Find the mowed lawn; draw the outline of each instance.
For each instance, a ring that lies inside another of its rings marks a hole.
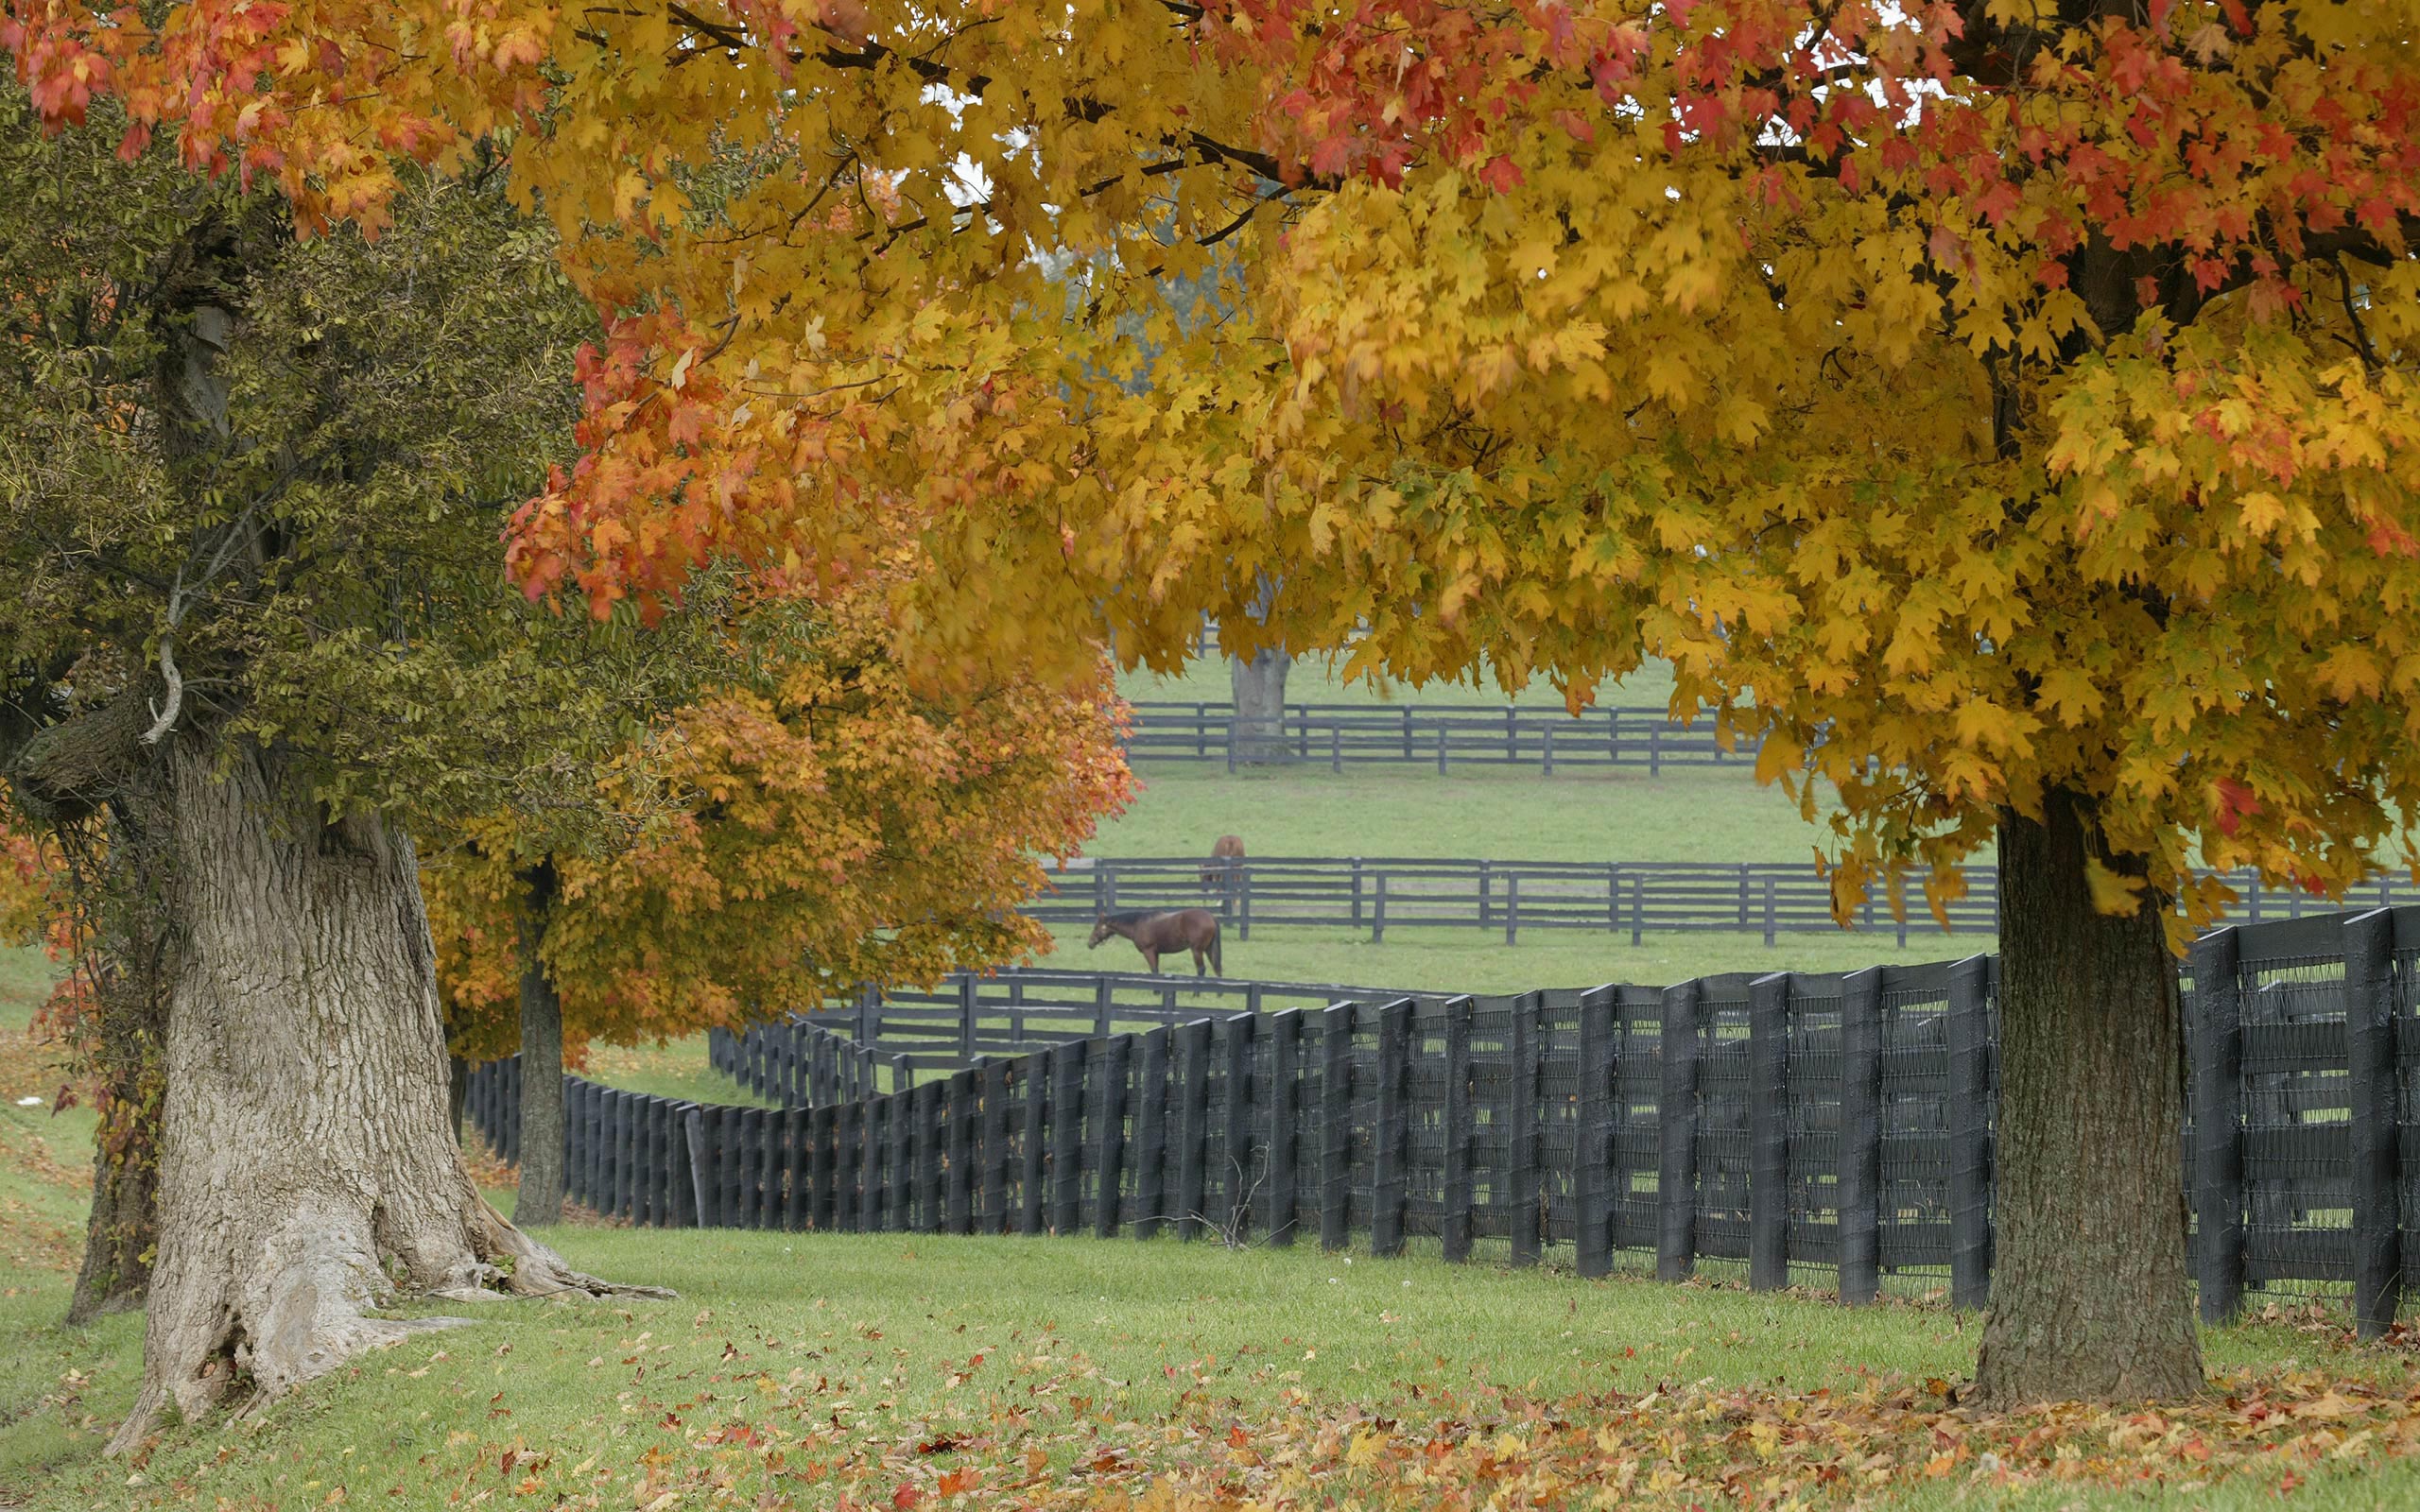
[[[0,1505],[47,1509],[403,1507],[819,1508],[1625,1506],[2116,1507],[2398,1507],[2420,1496],[2420,1420],[2409,1352],[2352,1345],[2341,1316],[2300,1308],[2205,1336],[2218,1386],[2205,1401],[2152,1413],[2065,1412],[1979,1418],[1950,1400],[1971,1366],[1979,1320],[1918,1300],[1848,1312],[1819,1297],[1474,1264],[1200,1242],[670,1232],[574,1224],[548,1237],[593,1274],[677,1287],[672,1302],[514,1302],[477,1309],[478,1323],[368,1357],[251,1418],[171,1428],[130,1463],[97,1457],[140,1373],[140,1318],[62,1328],[86,1188],[88,1115],[16,1107],[12,1090],[0,1153]],[[60,1069],[23,1031],[39,971],[17,971],[0,1029],[0,1086],[37,1087]]]

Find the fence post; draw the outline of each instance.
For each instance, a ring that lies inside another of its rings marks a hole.
[[[1661,752],[1661,744],[1664,732],[1662,727],[1651,725],[1649,762],[1651,778],[1660,777]]]
[[[723,1106],[713,1109],[708,1124],[714,1155],[714,1178],[710,1186],[717,1202],[715,1226],[749,1228],[751,1133],[751,1114],[760,1110]]]
[[[979,1228],[985,1233],[1005,1232],[1008,1221],[1008,1167],[1009,1146],[1010,1061],[1001,1058],[983,1067],[982,1194]]]
[[[1345,1248],[1349,1239],[1349,1193],[1351,1171],[1351,1101],[1353,1087],[1352,1040],[1356,1005],[1349,1002],[1329,1005],[1322,1015],[1322,1030],[1321,1192],[1321,1240],[1323,1250]]]
[[[1437,759],[1437,771],[1439,775],[1445,775],[1448,769],[1448,756],[1447,752],[1449,726],[1441,718],[1438,729]]]
[[[1382,942],[1385,935],[1388,880],[1387,873],[1382,870],[1376,874],[1374,881],[1375,892],[1372,939],[1374,944]]]
[[[896,1156],[904,1122],[904,1097],[894,1092],[874,1095],[868,1125],[869,1192],[866,1200],[866,1232],[879,1232],[899,1228],[899,1203],[905,1176]]]
[[[1097,1158],[1096,1237],[1114,1238],[1120,1223],[1120,1200],[1125,1147],[1126,1088],[1131,1069],[1132,1036],[1115,1036],[1106,1041],[1096,1136]]]
[[[1509,1115],[1504,1185],[1510,1226],[1510,1263],[1516,1267],[1535,1264],[1541,1257],[1540,1173],[1537,1166],[1540,1118],[1539,1089],[1543,1046],[1542,1040],[1543,994],[1530,992],[1518,995],[1512,1002],[1508,1060]]]
[[[1408,705],[1402,711],[1402,757],[1407,763],[1414,757],[1413,747],[1412,713]]]
[[[979,1008],[978,983],[973,972],[961,974],[959,986],[960,1019],[960,1057],[970,1062],[976,1055],[977,1022]]]
[[[892,1155],[890,1168],[891,1195],[890,1226],[893,1230],[910,1232],[916,1228],[915,1205],[917,1172],[913,1162],[916,1146],[918,1100],[916,1096],[911,1058],[903,1054],[893,1058],[894,1107],[891,1115]]]
[[[942,1146],[944,1100],[948,1090],[944,1082],[936,1080],[911,1089],[914,1110],[914,1134],[917,1193],[914,1204],[909,1209],[908,1231],[934,1233],[946,1232],[943,1153]]]
[[[1988,1305],[1991,1242],[1989,1203],[1991,1151],[1990,1119],[1988,959],[1978,954],[1952,964],[1949,974],[1949,997],[1945,1026],[1949,1066],[1948,1137],[1952,1306],[1979,1311]]]
[[[1483,858],[1478,865],[1478,928],[1485,929],[1491,926],[1492,921],[1492,863]]]
[[[1304,1014],[1300,1008],[1288,1008],[1270,1017],[1265,1030],[1270,1038],[1267,1124],[1268,1243],[1277,1246],[1290,1246],[1294,1242],[1299,1204],[1299,1137],[1302,1058],[1301,1047]]]
[[[1095,996],[1095,1018],[1094,1036],[1105,1039],[1111,1037],[1114,1006],[1114,988],[1109,979],[1104,976],[1097,979]]]
[[[1776,943],[1775,879],[1770,875],[1763,879],[1763,943],[1769,949]]]
[[[804,1205],[804,1226],[821,1233],[834,1229],[834,1147],[837,1136],[838,1109],[829,1104],[813,1107],[806,1113],[806,1136],[808,1145],[804,1163],[806,1185]]]
[[[1701,985],[1693,980],[1665,989],[1662,998],[1660,1124],[1658,1279],[1671,1283],[1685,1280],[1693,1274],[1697,1177],[1695,1145]]]
[[[2189,1046],[2193,1068],[2195,1256],[2201,1319],[2213,1325],[2231,1321],[2240,1305],[2245,1280],[2245,1228],[2241,1100],[2242,1011],[2239,975],[2240,937],[2232,925],[2202,936],[2190,949],[2195,1011]]]
[[[2394,993],[2394,918],[2388,910],[2372,910],[2343,920],[2342,928],[2349,1077],[2353,1280],[2357,1334],[2363,1339],[2377,1338],[2393,1326],[2399,1302],[2402,1279],[2396,1008]]]
[[[1340,723],[1331,722],[1330,726],[1331,745],[1331,768],[1333,773],[1341,774],[1343,765],[1340,746]]]
[[[1050,1051],[1037,1051],[1020,1058],[1025,1088],[1018,1219],[1019,1232],[1026,1237],[1037,1237],[1046,1232],[1047,1211],[1046,1166],[1049,1105],[1056,1057]]]
[[[1165,1221],[1167,1201],[1166,1181],[1168,1108],[1167,1090],[1171,1028],[1163,1024],[1143,1035],[1135,1128],[1137,1145],[1136,1207],[1132,1226],[1136,1239],[1149,1239],[1156,1235]]]
[[[1080,1040],[1070,1040],[1058,1045],[1051,1105],[1052,1132],[1050,1137],[1052,1232],[1059,1237],[1072,1236],[1081,1224],[1081,1125],[1086,1076],[1086,1044]]]
[[[1401,1253],[1404,1246],[1410,1134],[1409,1108],[1412,1001],[1402,999],[1378,1009],[1377,1083],[1374,1125],[1372,1232],[1371,1246],[1373,1256],[1391,1257]]]
[[[1222,1142],[1228,1168],[1221,1176],[1228,1235],[1238,1239],[1248,1228],[1251,1218],[1249,1194],[1252,1184],[1252,1074],[1253,1047],[1258,1024],[1257,1015],[1232,1015],[1219,1021],[1217,1032],[1220,1040],[1222,1075],[1225,1087],[1225,1125]]]
[[[701,1109],[695,1105],[687,1105],[683,1116],[691,1181],[690,1194],[694,1203],[695,1227],[707,1228],[713,1220],[712,1190],[710,1184],[710,1158],[704,1134]]]
[[[1363,921],[1363,861],[1358,856],[1352,858],[1352,904],[1351,926],[1357,931]]]
[[[1842,1071],[1838,1176],[1840,1295],[1843,1304],[1869,1304],[1879,1297],[1879,1243],[1882,1136],[1881,1103],[1882,973],[1879,968],[1868,968],[1844,976],[1841,990]]]
[[[1180,1070],[1180,1117],[1178,1160],[1178,1238],[1189,1241],[1198,1235],[1204,1213],[1211,1020],[1194,1019],[1181,1026],[1179,1045]]]
[[[1551,778],[1554,774],[1555,738],[1556,727],[1550,722],[1543,727],[1543,777]]]
[[[1788,1285],[1789,1196],[1789,1052],[1790,977],[1785,972],[1758,978],[1751,984],[1748,1106],[1750,1127],[1750,1285],[1756,1291],[1781,1290]]]
[[[1465,995],[1449,1001],[1444,1007],[1444,1095],[1441,1233],[1443,1258],[1450,1263],[1467,1261],[1472,1246],[1475,1187],[1470,1153],[1476,1126],[1472,1094],[1471,1052],[1475,1014],[1475,1001]]]
[[[943,1195],[938,1215],[940,1232],[960,1234],[971,1233],[974,1191],[972,1167],[976,1142],[972,1125],[976,1106],[975,1091],[979,1074],[971,1067],[952,1073],[942,1085],[945,1161]]]
[[[1247,860],[1229,863],[1234,867],[1237,891],[1236,913],[1239,938],[1248,941],[1250,937],[1253,890],[1251,862]]]
[[[1631,878],[1632,909],[1631,944],[1634,947],[1641,945],[1643,940],[1644,910],[1644,875],[1634,873]]]
[[[1610,1171],[1616,988],[1606,985],[1586,991],[1580,1001],[1574,1181],[1576,1270],[1583,1278],[1600,1277],[1610,1272],[1612,1256]]]
[[[836,1208],[835,1229],[844,1232],[863,1231],[862,1150],[868,1103],[848,1101],[836,1105],[836,1128],[834,1200]]]
[[[1516,872],[1506,877],[1505,940],[1507,945],[1515,944],[1517,939],[1519,895],[1519,877]]]

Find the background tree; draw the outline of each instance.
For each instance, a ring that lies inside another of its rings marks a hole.
[[[2003,0],[1911,6],[1779,0],[1494,8],[1423,0],[1213,0],[1213,4],[637,6],[573,15],[506,3],[441,66],[388,71],[402,31],[446,34],[438,5],[315,7],[310,39],[223,0],[173,8],[168,27],[97,29],[74,7],[15,0],[16,46],[55,112],[105,78],[205,163],[241,156],[320,215],[377,214],[398,154],[441,157],[558,84],[513,168],[559,218],[572,277],[613,318],[577,465],[521,516],[512,559],[533,590],[652,601],[717,552],[842,574],[906,519],[933,561],[900,610],[928,665],[965,674],[1001,658],[1071,668],[1104,624],[1124,655],[1165,666],[1205,609],[1233,654],[1353,643],[1357,664],[1414,680],[1487,664],[1510,686],[1544,673],[1580,700],[1652,652],[1676,664],[1676,706],[1766,739],[1766,775],[1841,799],[1833,871],[1843,906],[1894,868],[1930,873],[1996,842],[2005,901],[1999,1281],[1978,1380],[1985,1399],[2170,1393],[2199,1383],[2174,1179],[2180,1062],[2170,942],[2225,901],[2194,868],[2243,864],[2341,892],[2412,813],[2412,342],[2420,283],[2407,238],[2420,202],[2413,22],[2402,8],[2192,0]],[[732,138],[792,165],[698,219],[684,183]],[[1241,289],[1225,319],[1180,321],[1157,281],[1203,269],[1213,243]],[[1148,395],[1119,387],[1122,335],[1139,320],[1157,344]],[[1288,585],[1267,626],[1244,612],[1263,573]]]
[[[1018,910],[1046,885],[1038,856],[1066,855],[1133,791],[1117,740],[1121,714],[1105,674],[1079,691],[1019,681],[947,697],[922,691],[894,655],[884,583],[870,580],[820,601],[777,594],[735,616],[727,682],[672,717],[604,782],[614,810],[630,816],[630,843],[532,854],[512,819],[474,826],[468,843],[423,866],[453,1042],[472,1058],[523,1052],[523,1203],[562,1196],[532,1186],[532,1151],[562,1145],[562,1125],[531,1123],[527,1091],[595,1040],[625,1045],[807,1010],[865,986],[922,985],[1051,949],[1048,934]],[[552,1012],[532,1064],[532,974]]]
[[[605,804],[628,828],[613,846],[532,848],[529,826],[509,815],[467,827],[465,842],[423,865],[453,1046],[472,1059],[521,1051],[524,1063],[520,1223],[561,1210],[562,1172],[542,1160],[562,1144],[560,1105],[532,1120],[533,1088],[559,1081],[563,1057],[596,1041],[631,1045],[807,1010],[865,986],[919,985],[1048,950],[1048,934],[1018,909],[1046,885],[1038,857],[1069,854],[1132,790],[1119,743],[1119,707],[1105,674],[1072,692],[1025,679],[944,696],[922,691],[894,653],[886,583],[871,579],[818,601],[776,593],[731,614],[720,682],[646,736],[602,777]]]

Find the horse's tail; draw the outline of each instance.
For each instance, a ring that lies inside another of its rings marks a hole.
[[[1208,954],[1214,974],[1223,975],[1220,945],[1221,932],[1218,922],[1214,918],[1212,924]]]

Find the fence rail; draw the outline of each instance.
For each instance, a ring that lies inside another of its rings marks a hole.
[[[1832,1280],[1845,1301],[1869,1299],[1894,1271],[1939,1277],[1962,1307],[1988,1298],[1996,1076],[1996,964],[1981,956],[1926,967],[1708,977],[1665,988],[1616,987],[1490,998],[1389,995],[1315,985],[1209,983],[1039,972],[1003,986],[959,983],[954,1000],[875,1003],[715,1039],[715,1063],[791,1108],[702,1108],[568,1080],[567,1166],[576,1198],[635,1222],[819,1229],[1223,1236],[1340,1246],[1358,1234],[1382,1256],[1423,1235],[1461,1261],[1484,1238],[1519,1264],[1565,1245],[1582,1274],[1601,1274],[1625,1251],[1677,1280],[1704,1263],[1741,1263],[1752,1286]],[[2181,976],[2192,1074],[2184,1183],[2204,1315],[2221,1319],[2263,1283],[2348,1284],[2365,1333],[2392,1323],[2407,1271],[2420,1263],[2420,907],[2228,927],[2198,941]],[[516,1152],[518,1070],[496,1061],[473,1072],[470,1114],[508,1158]]]
[[[1525,930],[1577,930],[1629,935],[1634,945],[1650,934],[1713,932],[1760,934],[1768,946],[1784,935],[1835,933],[1829,884],[1805,863],[1558,862],[1472,859],[1269,857],[1228,862],[1187,858],[1091,858],[1047,873],[1052,890],[1028,902],[1026,913],[1046,922],[1087,922],[1100,913],[1128,909],[1211,908],[1243,939],[1255,924],[1361,929],[1380,942],[1391,928],[1498,929],[1510,944]],[[2256,872],[2225,873],[2248,922],[2332,909],[2298,889],[2264,886]],[[1891,931],[1902,947],[1912,935],[1945,933],[1921,898],[1869,897],[1856,919],[1859,929]],[[1991,934],[1996,927],[1996,872],[1990,867],[1964,868],[1965,894],[1945,905],[1951,932]],[[2420,903],[2420,887],[2398,876],[2363,889],[2381,906]]]
[[[1270,721],[1239,720],[1232,704],[1139,699],[1133,703],[1127,750],[1137,761],[1163,761],[1323,765],[1339,772],[1348,765],[1433,765],[1442,774],[1456,765],[1537,767],[1549,776],[1559,768],[1638,767],[1656,777],[1666,767],[1752,766],[1758,751],[1754,743],[1726,750],[1713,732],[1711,718],[1691,729],[1675,725],[1664,707],[1594,708],[1573,715],[1562,710],[1486,704],[1395,706],[1289,703]]]

